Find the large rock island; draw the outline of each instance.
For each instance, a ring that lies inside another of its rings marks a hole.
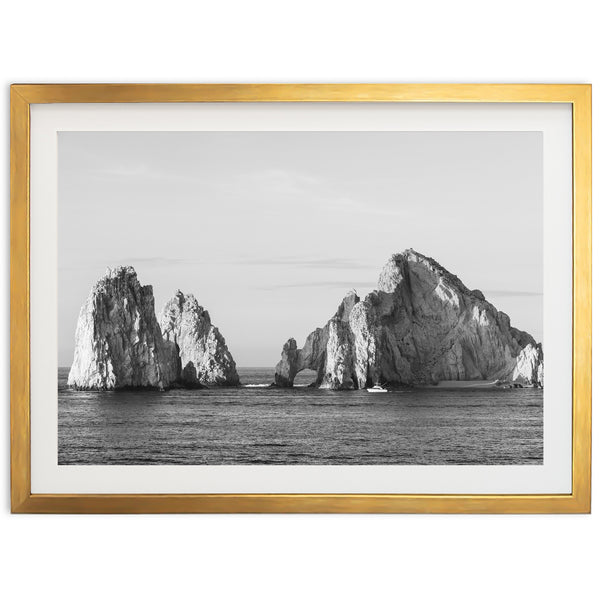
[[[155,306],[152,285],[141,286],[133,267],[118,267],[109,270],[94,286],[80,312],[77,324],[74,359],[68,378],[68,385],[81,389],[108,390],[119,388],[149,387],[162,389],[168,387],[177,380],[179,373],[179,363],[175,344],[164,341],[155,313]]]
[[[217,328],[211,322],[209,313],[201,306],[192,294],[184,295],[179,289],[173,298],[167,302],[163,310],[160,322],[162,333],[166,341],[176,343],[182,367],[181,378],[184,384],[194,386],[200,384],[239,385],[239,379],[235,362],[227,347],[225,340]]]
[[[164,336],[155,314],[155,304],[152,285],[141,286],[132,266],[108,269],[104,277],[95,284],[80,312],[76,332],[74,360],[68,378],[68,385],[79,389],[100,390],[111,390],[123,388],[149,388],[164,389],[176,385],[199,387],[202,383],[235,384],[239,381],[233,360],[220,333],[210,322],[208,315],[191,296],[186,297],[172,327],[167,325],[166,315],[172,315],[174,306],[180,299],[180,293],[168,303],[163,312]]]
[[[384,267],[379,279],[378,289],[370,293],[362,300],[352,291],[346,296],[333,316],[324,326],[312,332],[300,350],[292,337],[284,344],[281,360],[276,367],[275,384],[284,387],[292,386],[297,373],[305,368],[317,371],[316,386],[332,389],[356,389],[378,384],[426,385],[445,380],[503,380],[543,386],[543,352],[532,336],[511,326],[509,317],[487,302],[481,291],[468,289],[458,278],[431,259],[410,249],[392,257]]]

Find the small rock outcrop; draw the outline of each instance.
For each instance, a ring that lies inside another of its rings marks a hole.
[[[76,330],[74,359],[68,378],[68,385],[81,389],[100,390],[147,387],[162,389],[169,387],[179,377],[179,362],[175,344],[164,340],[156,318],[152,285],[141,286],[133,267],[118,267],[113,269],[108,269],[104,277],[95,284],[80,312]]]
[[[275,385],[292,386],[296,373],[307,368],[317,371],[316,385],[322,388],[339,389],[363,388],[378,383],[414,385],[430,384],[445,380],[501,380],[543,386],[543,352],[532,336],[511,326],[509,317],[487,302],[481,291],[468,289],[458,278],[431,259],[410,249],[392,257],[384,267],[380,276],[377,290],[370,293],[361,301],[354,292],[348,294],[327,324],[309,335],[303,348],[299,349],[294,338],[284,344],[281,360],[276,367]]]
[[[179,289],[171,300],[167,302],[161,314],[160,326],[165,342],[175,344],[181,364],[181,381],[184,385],[192,387],[205,384],[214,385],[239,385],[239,379],[235,362],[227,347],[225,340],[217,328],[211,322],[209,314],[191,294],[184,295]]]

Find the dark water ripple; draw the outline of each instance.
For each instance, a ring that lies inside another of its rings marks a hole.
[[[59,464],[116,465],[221,465],[232,464],[345,465],[543,464],[543,391],[535,389],[421,389],[372,395],[366,391],[338,392],[301,387],[286,389],[251,387],[160,392],[78,392],[66,388],[67,369],[59,369],[59,406],[58,451]],[[272,372],[263,369],[239,369],[243,383],[269,382]]]

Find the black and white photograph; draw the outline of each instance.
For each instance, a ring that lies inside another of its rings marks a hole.
[[[62,465],[543,465],[543,172],[542,133],[534,131],[269,131],[107,132],[61,131],[58,136],[58,464]]]

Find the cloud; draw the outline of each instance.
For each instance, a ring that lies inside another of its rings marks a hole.
[[[318,269],[356,269],[373,268],[374,265],[350,258],[334,258],[318,259],[302,257],[264,257],[266,258],[246,259],[239,260],[241,264],[256,266],[264,266],[279,265]]]
[[[344,289],[348,290],[358,288],[369,288],[374,289],[374,281],[309,281],[287,284],[278,284],[266,286],[255,287],[255,289],[273,291],[283,289],[300,288],[313,287],[311,288]]]
[[[211,264],[234,264],[258,266],[269,266],[273,265],[282,266],[296,266],[304,268],[323,269],[350,269],[371,268],[372,265],[348,258],[315,259],[298,257],[268,257],[264,258],[232,260],[205,260],[189,258],[165,258],[159,257],[137,258],[130,257],[130,258],[119,259],[125,263],[134,265],[141,264],[148,266],[167,266],[186,265]]]
[[[156,171],[151,170],[147,164],[141,164],[122,165],[118,165],[103,167],[98,167],[94,168],[93,175],[119,178],[142,178],[146,179],[150,177],[156,176]]]
[[[374,265],[351,258],[333,258],[321,259],[302,257],[274,257],[227,259],[209,259],[166,257],[135,257],[130,256],[111,259],[106,266],[127,265],[151,268],[204,265],[212,264],[254,266],[259,267],[286,266],[320,270],[325,270],[329,269],[336,270],[373,269]],[[80,265],[70,265],[74,267],[105,266],[106,259],[96,259]]]
[[[406,209],[400,205],[400,200],[396,203],[388,205],[376,204],[375,202],[358,198],[352,198],[344,196],[326,198],[322,197],[318,199],[318,207],[338,213],[341,212],[359,215],[372,218],[379,217],[398,217],[406,215]]]
[[[206,261],[197,259],[177,258],[149,257],[130,257],[119,259],[118,263],[135,266],[140,265],[147,267],[165,267],[176,266],[191,265],[206,264]]]
[[[99,168],[93,167],[89,174],[94,178],[104,181],[114,181],[119,183],[132,182],[139,185],[144,183],[172,185],[180,183],[193,184],[204,184],[203,180],[199,174],[192,172],[183,172],[172,169],[159,168],[143,163],[137,164],[108,166],[104,168]]]
[[[59,267],[59,271],[66,271],[88,269],[92,268],[102,270],[109,267],[113,268],[117,266],[131,266],[135,268],[141,267],[150,268],[155,268],[183,266],[191,266],[203,264],[207,264],[207,261],[196,259],[174,258],[150,257],[120,257],[113,259],[96,259],[79,262],[75,259],[73,264],[66,266],[63,264]]]
[[[276,168],[270,168],[251,173],[242,177],[255,184],[275,190],[279,192],[295,194],[305,192],[307,188],[316,186],[322,183],[318,177],[291,170]]]

